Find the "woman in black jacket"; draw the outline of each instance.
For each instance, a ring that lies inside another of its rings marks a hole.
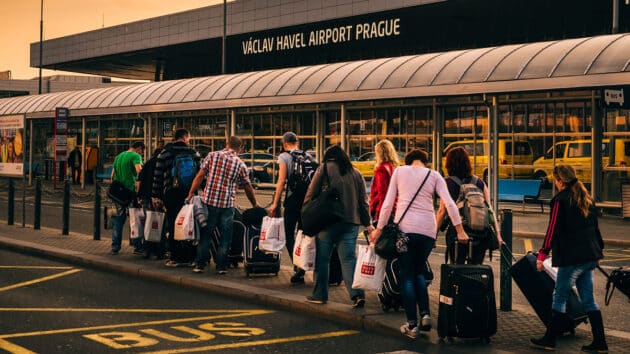
[[[593,271],[603,256],[602,250],[604,246],[598,226],[597,216],[593,202],[582,182],[578,181],[574,168],[568,165],[557,165],[553,171],[554,183],[559,192],[554,197],[551,202],[551,212],[550,219],[543,245],[539,252],[536,266],[538,271],[543,271],[543,262],[552,250],[552,265],[558,268],[557,278],[553,295],[552,310],[552,316],[545,335],[539,339],[530,339],[535,346],[552,351],[555,347],[556,338],[560,333],[566,310],[566,304],[573,286],[577,287],[582,304],[589,317],[593,335],[593,341],[590,345],[582,346],[582,351],[593,353],[607,353],[607,347],[601,313],[593,295]]]

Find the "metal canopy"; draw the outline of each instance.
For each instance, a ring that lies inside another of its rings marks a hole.
[[[56,107],[66,106],[77,116],[169,111],[196,109],[213,109],[267,105],[300,104],[413,97],[462,95],[596,87],[630,83],[630,34],[621,34],[446,52],[310,66],[123,86],[107,88],[0,99],[0,115],[24,114],[28,117],[48,117],[53,115]]]

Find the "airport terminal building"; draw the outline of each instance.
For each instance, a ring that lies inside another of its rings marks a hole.
[[[251,152],[276,153],[282,133],[290,129],[300,134],[302,147],[320,155],[328,145],[341,143],[354,159],[365,159],[378,139],[389,138],[402,153],[417,146],[429,150],[435,167],[440,168],[442,154],[451,143],[463,145],[473,155],[489,158],[475,160],[477,174],[486,174],[488,164],[499,166],[498,178],[541,178],[547,176],[555,163],[570,163],[576,166],[598,201],[620,201],[619,185],[625,180],[630,162],[630,103],[623,97],[630,89],[630,6],[621,0],[614,16],[612,1],[418,0],[390,1],[327,0],[313,1],[271,0],[246,0],[227,3],[224,74],[222,70],[223,5],[219,5],[45,41],[43,45],[43,68],[153,81],[145,84],[0,99],[0,122],[4,116],[24,115],[27,122],[27,143],[33,162],[44,162],[56,107],[69,108],[68,136],[76,136],[78,142],[99,148],[99,168],[106,166],[134,140],[144,139],[150,147],[161,139],[168,140],[174,128],[185,127],[192,132],[192,143],[203,152],[223,148],[226,134],[242,136]],[[39,43],[31,44],[31,66],[39,65]],[[495,155],[484,147],[489,139],[498,143]]]

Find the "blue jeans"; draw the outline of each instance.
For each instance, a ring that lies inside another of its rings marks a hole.
[[[125,224],[127,216],[127,207],[121,205],[115,202],[116,214],[112,216],[112,221],[113,225],[112,232],[112,237],[111,250],[116,252],[120,251],[123,235],[123,228]]]
[[[599,307],[595,302],[593,294],[593,271],[597,265],[596,261],[576,265],[560,267],[558,269],[557,278],[553,295],[552,309],[561,313],[566,313],[566,305],[574,285],[576,287],[585,312],[599,311]]]
[[[217,270],[222,270],[227,268],[227,257],[231,243],[233,228],[233,217],[234,215],[233,208],[221,208],[205,205],[208,210],[208,215],[207,226],[201,233],[195,261],[197,267],[203,269],[209,263],[209,256],[210,236],[215,227],[219,227],[220,239],[217,252],[217,256],[215,260]]]
[[[344,223],[337,223],[328,227],[316,236],[316,261],[314,274],[315,284],[312,294],[313,298],[327,302],[328,298],[329,274],[329,268],[333,247],[337,244],[339,259],[340,257],[343,279],[346,287],[351,299],[358,297],[365,298],[365,294],[363,290],[359,289],[352,289],[352,285],[356,260],[356,243],[359,225]]]
[[[429,302],[427,286],[424,274],[426,270],[426,261],[433,248],[435,241],[433,238],[420,234],[408,233],[409,240],[407,253],[402,254],[398,259],[400,272],[401,295],[406,315],[408,322],[417,322],[418,318],[417,312],[417,308],[419,308],[420,315],[430,314]]]

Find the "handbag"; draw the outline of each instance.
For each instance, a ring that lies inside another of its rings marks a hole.
[[[304,202],[301,211],[302,229],[305,234],[311,236],[315,235],[327,227],[337,222],[343,218],[345,214],[340,192],[335,188],[331,186],[327,171],[326,163],[324,161],[323,166],[323,172],[325,181],[319,194]]]
[[[110,185],[107,191],[107,196],[113,201],[121,206],[126,207],[136,196],[136,192],[128,189],[118,180],[114,180]]]
[[[408,236],[399,229],[399,224],[405,216],[411,205],[423,187],[428,178],[430,171],[429,171],[405,210],[398,221],[399,222],[390,222],[384,227],[382,232],[375,245],[375,252],[381,257],[387,259],[392,259],[407,252]]]

